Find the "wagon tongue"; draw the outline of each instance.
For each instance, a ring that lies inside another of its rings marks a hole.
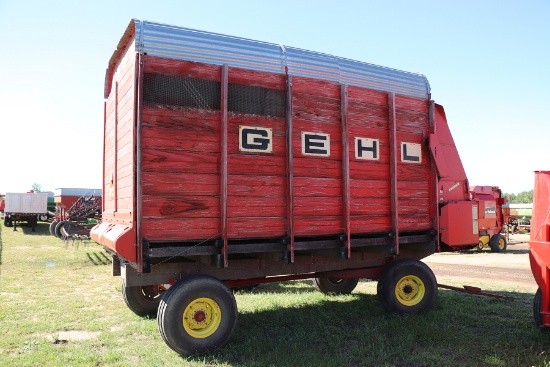
[[[441,288],[470,294],[497,298],[510,300],[511,301],[515,300],[515,298],[510,296],[504,296],[483,292],[481,288],[466,285],[462,288],[450,286],[449,285],[437,284],[439,288]]]

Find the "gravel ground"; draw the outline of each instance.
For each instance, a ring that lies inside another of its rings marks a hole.
[[[438,253],[428,257],[423,260],[434,272],[439,283],[443,283],[447,280],[464,281],[464,285],[479,286],[479,283],[488,281],[510,286],[512,290],[518,287],[535,292],[538,287],[532,275],[529,262],[529,235],[518,234],[510,236],[507,251],[503,253],[492,253],[489,248],[485,248],[482,252],[470,251],[447,253]]]

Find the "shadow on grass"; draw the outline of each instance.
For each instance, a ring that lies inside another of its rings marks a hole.
[[[514,297],[517,301],[511,301],[473,296],[440,289],[435,305],[430,312],[412,315],[395,315],[386,313],[380,305],[376,295],[359,293],[344,297],[325,295],[323,299],[307,304],[300,303],[295,306],[281,307],[254,312],[240,312],[236,330],[228,345],[209,354],[184,358],[182,360],[206,363],[214,365],[221,364],[251,366],[435,366],[484,366],[488,360],[496,360],[495,365],[532,365],[544,365],[546,353],[550,350],[550,338],[536,329],[533,322],[531,304],[533,295],[519,292],[493,292]],[[269,292],[283,293],[284,284],[269,284]],[[259,286],[250,296],[264,297]],[[297,287],[286,287],[286,294],[291,297]],[[315,288],[304,283],[303,287],[307,292]]]
[[[103,252],[97,251],[95,251],[91,253],[86,253],[87,256],[89,261],[94,265],[98,266],[103,265],[109,265],[112,263],[112,259],[109,257]]]
[[[26,222],[18,222],[17,227],[17,231],[22,230],[25,235],[42,236],[51,236],[51,233],[49,231],[49,223],[41,222],[38,223],[35,228],[35,232],[32,231],[32,228],[30,224]],[[13,230],[13,227],[10,227],[10,230]]]

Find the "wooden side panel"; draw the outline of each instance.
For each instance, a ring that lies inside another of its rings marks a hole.
[[[103,219],[127,225],[132,225],[135,213],[134,207],[135,199],[135,121],[136,114],[135,107],[136,103],[135,99],[136,57],[132,43],[120,60],[113,74],[113,86],[106,102],[105,142],[104,147],[105,158],[103,192],[104,198]]]
[[[294,231],[296,236],[305,236],[339,234],[344,233],[342,193],[342,147],[340,99],[340,88],[338,84],[297,77],[293,77],[293,84],[293,144],[295,189],[294,198],[294,216],[295,224]],[[331,143],[327,146],[321,147],[323,141],[316,138],[310,141],[318,152],[308,156],[304,150],[306,134],[318,134]],[[325,155],[318,154],[326,151]],[[325,185],[330,182],[334,185]]]
[[[397,140],[399,144],[408,143],[417,144],[420,148],[419,154],[420,162],[411,162],[398,160],[397,172],[399,204],[398,210],[399,218],[399,227],[401,231],[428,229],[432,228],[433,224],[430,214],[430,193],[431,161],[429,149],[427,142],[429,135],[429,106],[428,102],[404,96],[396,96]],[[404,149],[402,145],[398,149],[401,153],[403,159]],[[413,160],[419,155],[415,152],[410,154]]]
[[[220,115],[217,111],[177,110],[144,106],[142,113],[142,202],[143,237],[148,240],[176,240],[195,239],[215,237],[220,231],[220,207],[219,203],[220,183],[218,172],[220,137]]]
[[[348,118],[350,139],[349,144],[350,167],[351,225],[352,233],[367,233],[386,232],[391,230],[390,176],[389,153],[390,151],[388,97],[385,93],[350,86],[348,90],[349,99],[348,106]],[[356,157],[357,143],[356,139],[370,139],[376,143],[362,143],[361,148],[375,148],[376,154],[368,159]]]

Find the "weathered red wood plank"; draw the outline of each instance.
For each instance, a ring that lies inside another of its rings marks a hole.
[[[219,198],[212,196],[168,196],[154,195],[156,196],[143,195],[143,216],[149,218],[180,218],[182,221],[191,218],[208,218],[215,217],[219,218],[220,214]]]
[[[343,211],[342,201],[341,197],[321,197],[317,196],[313,197],[294,197],[294,213],[296,217],[308,216],[317,217],[333,217],[342,215]]]
[[[293,93],[305,93],[310,94],[316,96],[322,96],[329,97],[337,99],[340,97],[340,85],[337,83],[328,82],[322,80],[299,76],[293,76]]]
[[[261,217],[284,217],[286,214],[286,205],[284,197],[264,197],[242,196],[228,196],[228,217],[258,217],[258,225],[261,226]]]
[[[266,155],[254,154],[230,154],[228,158],[229,173],[237,175],[238,174],[254,176],[276,176],[278,175],[283,176],[285,171],[285,159],[282,157],[275,157]]]
[[[266,217],[261,219],[255,218],[228,218],[228,236],[233,239],[258,238],[281,237],[286,235],[286,219],[283,217]]]
[[[333,196],[336,197],[341,197],[342,193],[342,181],[338,178],[325,178],[303,177],[296,177],[294,180],[294,195],[297,197],[314,197],[318,196],[329,197]]]
[[[286,194],[286,179],[284,175],[278,176],[255,176],[251,178],[249,175],[228,175],[228,194],[231,196],[245,196],[247,195],[259,197],[279,197],[282,203],[287,201],[284,198]]]
[[[144,148],[142,154],[143,172],[164,172],[168,173],[172,172],[181,173],[193,173],[218,174],[218,164],[219,154],[203,153],[181,152],[166,151],[156,149]]]
[[[228,78],[229,84],[236,84],[252,86],[278,90],[285,90],[286,84],[284,75],[262,72],[245,69],[230,67],[228,73]]]
[[[199,79],[211,80],[219,82],[221,77],[220,66],[195,62],[180,60],[169,59],[151,56],[145,56],[143,70],[144,73],[152,73],[170,75],[184,76]]]
[[[167,195],[180,195],[203,196],[207,195],[214,196],[218,196],[220,189],[219,176],[215,174],[172,173],[162,172],[149,173],[145,172],[142,176],[142,187],[144,195],[158,196]]]
[[[202,240],[210,238],[215,238],[220,236],[220,223],[219,218],[214,217],[202,218],[189,218],[185,220],[166,218],[153,218],[143,217],[142,224],[143,238],[150,241],[163,241],[170,240],[174,241],[197,240]]]
[[[386,232],[391,231],[390,216],[380,215],[353,215],[351,218],[351,227],[352,233],[361,234],[375,233]]]
[[[319,217],[295,216],[295,236],[332,235],[342,234],[344,231],[343,216],[337,216],[329,217],[325,216]]]

